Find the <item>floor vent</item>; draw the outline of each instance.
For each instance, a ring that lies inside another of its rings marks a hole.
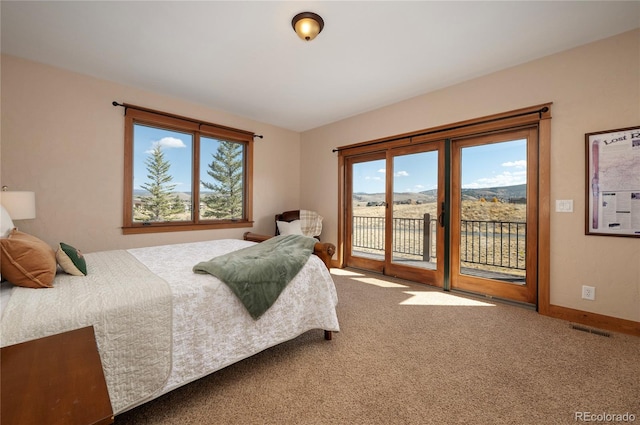
[[[596,329],[592,329],[587,327],[576,325],[570,325],[573,329],[581,331],[598,335],[606,337],[611,337],[611,334],[608,332]]]

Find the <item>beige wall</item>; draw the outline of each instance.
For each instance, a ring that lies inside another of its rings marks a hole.
[[[1,100],[2,116],[1,139],[1,182],[12,190],[28,190],[36,192],[37,218],[14,223],[20,228],[39,237],[54,246],[59,242],[66,242],[86,252],[92,251],[224,238],[240,238],[246,230],[271,234],[274,230],[274,214],[282,210],[298,208],[300,188],[300,134],[169,97],[3,55],[1,65]],[[254,154],[254,213],[255,227],[251,228],[167,233],[150,235],[122,235],[124,124],[122,108],[110,105],[113,100],[134,104],[263,134],[264,139],[256,139]]]
[[[331,151],[336,147],[433,127],[552,101],[551,146],[551,196],[553,208],[556,199],[573,199],[574,213],[557,213],[551,207],[551,268],[550,295],[552,304],[640,322],[640,240],[631,238],[584,236],[585,183],[584,133],[640,125],[640,29],[505,70],[303,133],[301,158],[302,176],[301,204],[321,211],[325,217],[323,234],[325,240],[337,241],[337,154]],[[596,301],[581,300],[581,285],[596,286]]]
[[[330,150],[336,147],[553,101],[551,199],[574,199],[574,213],[551,213],[551,300],[553,304],[640,322],[640,243],[639,239],[584,236],[584,133],[640,125],[640,31],[634,31],[483,77],[300,134],[169,97],[3,55],[1,66],[1,126],[0,181],[14,190],[34,190],[37,197],[37,219],[15,223],[21,228],[54,245],[63,240],[86,252],[210,239],[239,238],[246,229],[266,234],[273,231],[273,213],[283,210],[301,208],[318,210],[324,217],[323,240],[337,242],[337,155]],[[111,106],[113,99],[265,134],[255,144],[254,181],[254,228],[122,236],[123,109]],[[597,301],[580,300],[580,289],[583,284],[596,286]]]

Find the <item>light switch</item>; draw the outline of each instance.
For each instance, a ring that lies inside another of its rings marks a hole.
[[[556,200],[556,212],[573,212],[573,200]]]

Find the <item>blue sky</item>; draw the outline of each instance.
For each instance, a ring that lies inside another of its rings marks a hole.
[[[522,184],[526,183],[526,140],[521,140],[464,148],[462,152],[462,188],[480,188],[506,186]],[[419,154],[407,155],[394,158],[394,192],[417,192],[434,189],[437,183],[437,152],[427,152]],[[377,193],[384,192],[386,170],[384,160],[354,164],[354,192]]]
[[[512,141],[472,147],[463,149],[462,158],[462,188],[478,188],[495,187],[517,185],[526,183],[526,140]]]
[[[164,154],[164,159],[171,162],[170,173],[173,177],[172,184],[176,184],[175,191],[184,192],[192,192],[191,166],[193,151],[193,138],[191,134],[165,130],[141,125],[134,125],[134,189],[140,189],[140,185],[147,182],[147,168],[145,161],[156,146],[160,146]],[[207,168],[212,159],[212,154],[216,151],[219,144],[217,140],[203,137],[200,156],[201,160],[201,179],[211,180],[206,173]]]

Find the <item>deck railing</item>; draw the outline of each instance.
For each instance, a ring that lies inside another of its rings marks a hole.
[[[513,269],[524,270],[526,265],[526,223],[520,222],[469,220],[461,220],[460,254],[462,262],[473,264],[485,265]],[[394,254],[405,255],[413,257],[421,257],[422,261],[430,261],[437,257],[436,233],[437,229],[436,219],[432,219],[429,214],[425,214],[423,218],[393,218],[393,237],[392,249]],[[385,240],[384,235],[384,217],[375,217],[353,216],[352,247],[376,251],[384,251]]]

